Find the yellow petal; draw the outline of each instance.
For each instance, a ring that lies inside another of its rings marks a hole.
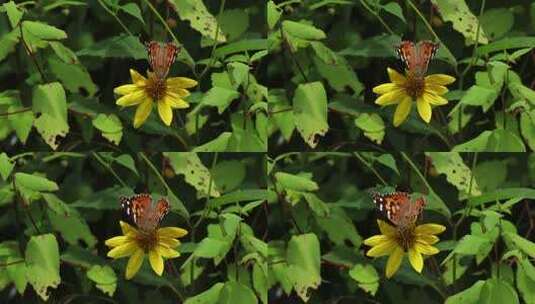
[[[412,98],[408,96],[407,96],[400,102],[396,108],[394,115],[393,124],[396,128],[397,127],[403,123],[407,118],[411,110],[412,102]]]
[[[117,98],[116,105],[127,107],[125,106],[131,106],[139,104],[143,102],[147,99],[147,96],[144,90],[137,90],[132,93],[123,96],[118,99]]]
[[[417,110],[422,119],[427,123],[429,123],[431,119],[432,115],[432,110],[430,104],[422,97],[418,97],[417,100]]]
[[[386,83],[377,86],[373,88],[373,92],[381,95],[397,89],[399,88],[396,84],[392,83]]]
[[[380,96],[375,100],[375,104],[382,105],[380,106],[385,106],[399,103],[406,95],[405,90],[401,89],[396,89],[396,90],[386,93]]]
[[[418,235],[417,233],[416,237],[418,241],[431,245],[432,245],[438,242],[439,240],[439,238],[437,236],[428,234],[422,235]]]
[[[144,77],[136,71],[132,69],[130,69],[131,78],[134,85],[143,86],[145,85],[146,78]]]
[[[387,240],[377,245],[372,247],[366,254],[367,256],[372,257],[378,257],[387,255],[391,254],[393,250],[399,246],[394,239],[388,239]]]
[[[453,83],[456,79],[453,77],[448,75],[442,74],[434,74],[425,77],[425,83],[427,84],[444,85],[442,86],[447,85]]]
[[[197,81],[194,80],[189,78],[183,77],[172,77],[167,79],[167,85],[168,87],[189,88],[193,87],[197,85]]]
[[[368,246],[375,246],[389,239],[388,238],[388,237],[384,235],[375,235],[371,237],[364,240],[364,244]]]
[[[163,99],[163,100],[173,108],[182,109],[187,108],[189,107],[189,103],[188,103],[182,99],[181,99],[179,95],[172,92],[167,92]]]
[[[448,100],[445,98],[441,96],[439,96],[433,93],[430,93],[426,91],[425,93],[424,91],[422,98],[423,98],[429,103],[433,105],[438,105],[436,106],[444,105],[448,103]]]
[[[175,238],[179,238],[184,236],[188,234],[187,230],[177,227],[166,227],[158,229],[158,233],[159,237]]]
[[[378,225],[380,230],[383,235],[387,235],[387,236],[396,234],[396,229],[392,226],[386,222],[381,220],[377,220]]]
[[[396,273],[400,266],[403,258],[404,252],[402,248],[400,247],[396,247],[394,251],[391,254],[388,259],[386,267],[386,278],[390,278]]]
[[[134,118],[134,128],[139,128],[146,120],[149,116],[151,112],[152,108],[152,100],[150,99],[145,99],[147,100],[140,104],[136,110],[136,112]]]
[[[170,126],[171,123],[173,118],[173,114],[172,109],[169,103],[167,103],[165,99],[158,102],[158,112],[161,119],[164,123],[165,125]]]
[[[168,87],[167,90],[167,92],[171,92],[178,95],[180,97],[186,97],[190,95],[190,92],[187,90],[182,88],[174,87]]]
[[[159,240],[159,244],[160,244],[169,248],[174,248],[180,245],[180,241],[176,239],[172,238],[162,237],[160,235]]]
[[[426,84],[425,87],[425,92],[432,94],[440,95],[444,95],[445,94],[449,91],[445,86],[430,84]]]
[[[134,241],[130,241],[130,242],[125,243],[122,245],[115,247],[108,252],[107,255],[108,257],[116,259],[132,255],[139,247],[137,245]]]
[[[119,236],[113,237],[105,241],[105,245],[109,247],[114,247],[119,246],[131,239],[124,235],[123,236]]]
[[[163,258],[162,257],[158,251],[159,250],[150,250],[149,253],[149,261],[152,268],[155,272],[157,274],[160,276],[162,275],[164,268]]]
[[[429,223],[429,224],[418,225],[415,229],[415,233],[420,234],[439,234],[445,231],[446,227],[442,225]]]
[[[132,93],[137,90],[140,90],[141,88],[133,84],[126,84],[128,85],[123,85],[115,88],[114,91],[115,94],[122,95],[126,95]]]
[[[123,235],[131,235],[136,234],[138,233],[137,229],[132,226],[129,224],[123,221],[120,221],[120,226],[123,233]]]
[[[173,249],[165,247],[166,246],[158,246],[158,250],[163,258],[175,258],[180,256],[180,253],[177,251]]]
[[[415,246],[416,251],[417,250],[421,253],[427,255],[432,255],[436,254],[440,252],[437,248],[426,243],[420,241],[416,241],[414,246]]]
[[[401,74],[395,70],[390,68],[387,68],[387,73],[388,71],[389,78],[393,84],[394,83],[400,85],[404,84],[407,80],[406,77]]]
[[[129,259],[126,268],[125,278],[128,280],[132,278],[139,270],[143,262],[144,258],[144,254],[143,250],[139,248],[134,253]]]
[[[408,253],[408,255],[409,261],[413,268],[420,274],[423,268],[423,259],[421,254],[414,248],[409,248]]]

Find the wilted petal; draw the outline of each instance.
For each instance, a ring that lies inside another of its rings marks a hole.
[[[412,102],[412,98],[408,96],[407,96],[400,102],[396,108],[394,115],[393,124],[396,128],[397,127],[403,123],[407,118],[411,110]]]
[[[439,234],[445,231],[446,227],[442,225],[430,223],[428,224],[418,225],[415,229],[415,233],[420,234]]]
[[[130,241],[130,242],[125,243],[122,245],[115,247],[108,252],[107,255],[108,257],[116,259],[132,255],[139,247],[137,245],[134,241]]]
[[[391,254],[394,249],[398,247],[399,247],[395,240],[391,239],[388,239],[383,242],[371,248],[366,254],[367,256],[374,257],[378,257]]]
[[[396,247],[389,257],[387,262],[386,269],[386,278],[390,278],[396,273],[400,266],[403,259],[404,252],[402,248],[400,247]]]
[[[149,253],[149,261],[152,268],[155,272],[157,274],[160,276],[162,275],[164,268],[163,258],[162,257],[158,251],[159,250],[150,250]]]
[[[168,87],[189,88],[193,87],[197,85],[197,81],[194,80],[189,78],[183,77],[172,77],[167,79],[167,85]]]
[[[152,108],[152,101],[151,99],[147,99],[146,101],[139,105],[136,111],[134,118],[134,128],[139,128],[146,120],[149,116],[151,112]]]
[[[423,258],[419,251],[414,248],[409,248],[408,253],[408,255],[409,261],[413,268],[420,274],[423,268]]]
[[[165,125],[170,126],[173,118],[173,114],[172,109],[169,103],[168,103],[165,99],[158,102],[158,112],[161,119],[164,123]]]
[[[144,253],[142,249],[137,249],[134,253],[129,259],[126,268],[125,278],[128,280],[132,278],[139,270],[143,262],[144,257]]]
[[[419,114],[423,120],[427,123],[429,123],[431,119],[432,115],[432,110],[430,104],[422,97],[418,97],[417,100],[417,109]]]
[[[434,74],[425,77],[425,82],[429,84],[442,85],[447,85],[453,83],[456,79],[453,77],[448,75],[442,74]]]

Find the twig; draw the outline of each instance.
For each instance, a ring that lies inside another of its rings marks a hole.
[[[25,107],[27,108],[20,109],[12,112],[8,112],[0,113],[0,116],[7,116],[16,114],[30,111],[33,109],[30,107]]]

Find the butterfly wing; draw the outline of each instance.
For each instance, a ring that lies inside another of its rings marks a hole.
[[[126,215],[130,217],[135,224],[139,226],[140,221],[146,213],[151,207],[152,197],[148,194],[139,194],[129,197],[120,197],[120,203],[122,207],[125,211]]]
[[[170,209],[169,201],[165,198],[162,198],[156,203],[155,210],[158,223],[158,224],[169,211]]]
[[[415,44],[411,41],[402,41],[396,50],[399,57],[405,66],[406,69],[413,75],[420,77],[422,77],[426,74],[428,67],[430,61],[434,56],[439,47],[439,44],[428,40],[417,42],[419,43]]]
[[[406,204],[402,205],[398,213],[397,218],[397,225],[402,229],[409,226],[413,225],[417,220],[424,208],[426,203],[424,198],[422,196],[413,202],[409,200]]]
[[[163,45],[155,41],[152,41],[147,44],[147,48],[150,67],[159,79],[165,79],[169,71],[170,67],[174,62],[179,49],[177,46],[172,43],[167,43]]]
[[[380,211],[384,213],[389,221],[398,226],[400,219],[399,213],[409,202],[410,204],[409,194],[405,192],[393,192],[385,194],[376,193],[372,193],[372,197],[373,201]]]
[[[414,67],[414,59],[416,56],[415,52],[416,50],[415,44],[411,41],[403,41],[397,46],[396,51],[398,56],[404,65],[407,70],[412,70]]]

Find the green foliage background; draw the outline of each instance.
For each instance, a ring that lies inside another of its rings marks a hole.
[[[272,278],[273,303],[364,303],[513,303],[534,303],[535,255],[533,204],[535,197],[535,154],[456,153],[394,154],[379,154],[368,152],[340,153],[286,153],[269,160],[270,190],[275,193],[270,210],[269,272]],[[364,255],[368,248],[361,241],[373,235],[380,234],[376,221],[379,216],[369,194],[370,189],[391,190],[395,189],[423,194],[427,202],[421,222],[442,224],[447,227],[436,247],[442,250],[439,254],[425,259],[424,269],[421,276],[411,268],[406,257],[399,271],[390,280],[384,277],[385,257],[373,259]]]

